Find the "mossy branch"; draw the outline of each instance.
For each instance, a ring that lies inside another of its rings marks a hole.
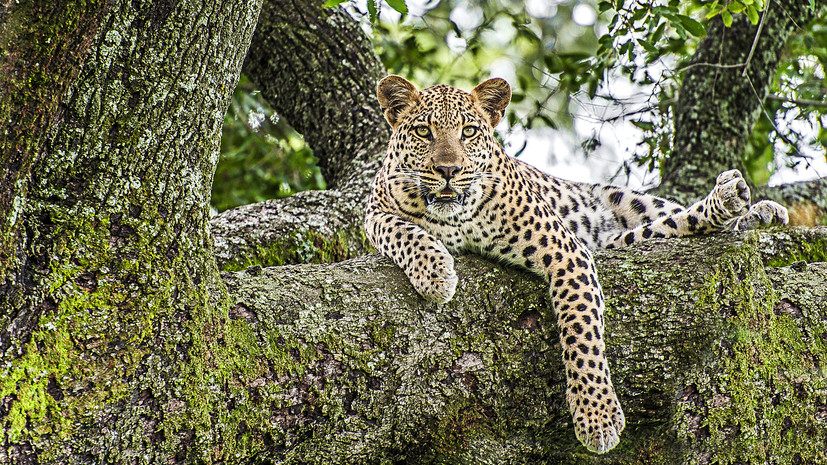
[[[416,294],[401,271],[386,259],[370,256],[330,265],[307,265],[261,268],[223,274],[231,299],[227,344],[240,337],[252,351],[244,355],[250,370],[236,372],[234,383],[246,387],[237,403],[250,410],[244,421],[245,445],[260,458],[281,463],[532,463],[538,461],[569,463],[791,463],[795,456],[809,464],[825,460],[827,382],[818,366],[827,354],[827,265],[825,259],[827,228],[793,229],[649,242],[630,248],[596,254],[608,305],[606,337],[613,378],[629,422],[619,447],[605,456],[590,455],[576,442],[563,398],[565,379],[545,283],[530,275],[468,255],[456,261],[461,284],[454,300],[442,306],[425,302]],[[793,261],[765,266],[767,257],[782,255]]]

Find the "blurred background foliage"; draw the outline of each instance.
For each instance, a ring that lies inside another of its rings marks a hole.
[[[238,206],[291,195],[297,191],[325,188],[325,184],[311,150],[297,132],[271,108],[246,78],[242,76],[234,93],[225,118],[220,148],[220,157],[213,184],[211,206],[220,212]]]
[[[710,20],[719,16],[729,25],[739,14],[758,24],[769,0],[658,0],[572,0],[566,1],[544,0],[392,0],[388,2],[327,0],[330,8],[343,4],[372,37],[377,54],[391,73],[403,75],[421,88],[444,82],[467,90],[490,76],[500,76],[512,83],[513,99],[505,120],[498,129],[510,154],[520,156],[533,136],[543,133],[568,134],[569,149],[562,152],[588,158],[600,150],[617,152],[604,157],[602,177],[628,183],[632,172],[655,173],[649,179],[630,182],[638,186],[657,180],[660,162],[671,153],[672,111],[685,69]],[[827,142],[827,95],[824,72],[827,61],[827,18],[822,17],[801,26],[788,43],[769,96],[763,103],[764,113],[755,126],[743,157],[755,184],[766,184],[772,174],[783,167],[800,168],[820,159],[823,167]],[[248,81],[242,78],[227,115],[213,194],[213,205],[220,210],[308,189],[325,188],[309,148],[261,98]]]

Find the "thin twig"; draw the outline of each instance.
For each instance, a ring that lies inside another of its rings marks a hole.
[[[674,71],[677,73],[683,72],[696,67],[705,66],[715,68],[727,69],[728,68],[738,68],[742,67],[746,65],[746,63],[726,64],[704,62],[700,63],[694,63],[678,69]]]
[[[777,1],[773,1],[782,11],[793,24],[796,29],[801,30],[802,28],[796,21],[792,14],[779,2]],[[768,7],[769,5],[769,1],[767,5]]]
[[[768,95],[767,99],[784,102],[793,103],[797,105],[806,106],[827,107],[827,102],[823,102],[814,100],[800,99],[792,99],[778,96],[774,95]]]
[[[757,45],[763,26],[766,15],[770,8],[769,1],[765,6],[754,39],[743,70],[742,77],[746,77],[750,63]]]

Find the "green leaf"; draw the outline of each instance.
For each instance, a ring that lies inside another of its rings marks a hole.
[[[658,54],[659,52],[658,48],[654,46],[650,43],[647,41],[643,40],[639,40],[638,43],[648,52],[652,54]]]
[[[645,8],[638,8],[633,12],[632,17],[633,21],[638,21],[642,19],[649,13],[649,9]]]
[[[731,27],[733,20],[733,18],[729,10],[725,9],[721,12],[722,19],[726,27]]]
[[[323,5],[324,8],[332,8],[340,5],[346,2],[348,0],[327,0]]]
[[[595,94],[599,84],[599,79],[597,75],[593,75],[588,78],[587,82],[588,86],[588,90],[587,91],[590,99],[594,99]]]
[[[746,11],[748,18],[753,25],[757,25],[759,21],[759,17],[754,5],[748,5],[746,9]]]
[[[528,28],[520,25],[521,26],[514,26],[518,37],[521,37],[534,44],[540,44],[542,43],[540,39],[535,32]]]
[[[727,10],[728,10],[732,13],[738,13],[744,10],[745,9],[745,5],[737,0],[733,1],[727,5]]]
[[[688,16],[679,14],[678,13],[677,17],[683,27],[691,34],[696,37],[701,38],[706,36],[705,28],[703,24],[692,18]]]
[[[548,127],[556,129],[558,126],[554,120],[550,118],[547,114],[542,113],[538,115],[538,118],[545,123]]]
[[[554,74],[561,72],[565,69],[565,67],[560,57],[554,54],[544,56],[544,61],[549,73]]]
[[[640,121],[630,121],[633,125],[637,127],[646,131],[650,131],[654,129],[654,124],[650,122]]]
[[[658,26],[652,34],[651,36],[651,40],[654,44],[655,43],[659,42],[664,32],[666,24],[666,22],[663,22]]]
[[[599,2],[598,6],[598,10],[600,14],[608,10],[613,8],[613,5],[608,1],[603,1]]]
[[[404,0],[385,0],[391,8],[403,15],[407,14],[408,10]]]
[[[598,39],[598,43],[605,46],[610,47],[612,46],[613,40],[614,40],[612,36],[608,34],[604,34]]]
[[[561,53],[557,54],[561,59],[574,62],[580,62],[588,60],[592,55],[586,52],[570,52],[568,53]]]
[[[367,2],[367,6],[370,18],[371,23],[376,23],[378,18],[378,12],[377,7],[376,0],[368,0]]]

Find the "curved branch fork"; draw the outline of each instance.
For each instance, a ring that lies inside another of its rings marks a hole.
[[[416,294],[401,271],[387,260],[373,255],[335,264],[255,268],[223,274],[231,303],[227,335],[253,340],[249,372],[237,372],[237,382],[244,386],[249,414],[244,426],[268,457],[286,463],[372,463],[416,457],[426,463],[464,459],[481,462],[497,456],[504,464],[532,459],[591,460],[576,440],[564,399],[565,378],[551,310],[547,308],[546,283],[530,275],[467,255],[456,260],[460,284],[455,299],[444,305],[429,304]],[[820,412],[827,399],[827,384],[814,364],[826,356],[824,345],[810,340],[827,333],[827,264],[823,263],[827,228],[792,229],[643,243],[634,247],[596,254],[608,304],[606,337],[613,378],[629,423],[614,454],[619,461],[639,459],[640,450],[665,457],[766,458],[766,438],[782,437],[786,445],[771,452],[780,464],[794,451],[806,450],[810,458],[827,437]],[[812,433],[810,438],[787,433],[790,423]],[[794,263],[766,264],[769,256]]]
[[[213,218],[210,225],[215,245],[215,254],[218,265],[223,269],[242,269],[249,265],[277,265],[307,262],[315,263],[341,261],[371,251],[362,229],[366,198],[355,192],[330,191],[304,191],[285,199],[271,200],[232,209]]]

